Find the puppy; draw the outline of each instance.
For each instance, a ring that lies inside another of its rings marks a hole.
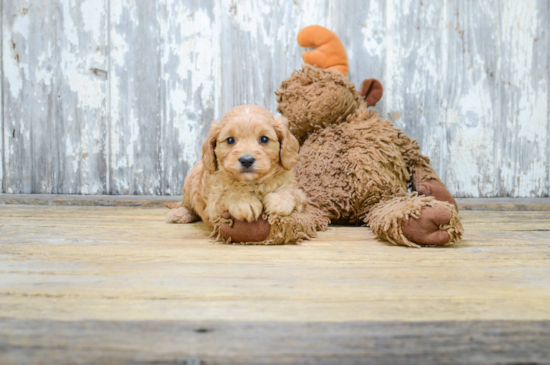
[[[219,123],[213,123],[203,147],[202,160],[197,162],[186,178],[184,183],[182,203],[167,205],[171,209],[167,216],[167,222],[189,223],[202,219],[209,229],[213,229],[215,221],[221,217],[225,212],[229,212],[234,219],[252,222],[258,219],[263,213],[284,216],[290,215],[294,211],[302,212],[307,202],[305,194],[295,186],[292,168],[298,160],[299,143],[288,129],[288,121],[283,117],[274,118],[272,114],[264,108],[253,105],[245,105],[233,108],[223,116]]]

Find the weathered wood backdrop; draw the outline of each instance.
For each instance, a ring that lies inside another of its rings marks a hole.
[[[549,54],[549,6],[547,0],[304,0],[243,1],[233,0],[2,0],[2,163],[0,177],[4,193],[123,194],[179,194],[187,172],[200,155],[200,148],[211,122],[236,104],[255,103],[275,111],[274,91],[293,70],[300,67],[303,51],[295,41],[300,28],[316,23],[330,28],[342,38],[350,59],[350,79],[357,84],[367,77],[379,78],[385,86],[385,95],[376,110],[417,139],[452,192],[461,197],[518,196],[548,196],[550,191]]]

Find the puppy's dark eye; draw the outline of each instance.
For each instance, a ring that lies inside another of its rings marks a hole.
[[[235,143],[235,141],[233,137],[230,137],[226,140],[227,144],[231,145]]]
[[[260,137],[260,143],[265,144],[269,142],[269,138],[265,136],[261,136],[263,137]]]

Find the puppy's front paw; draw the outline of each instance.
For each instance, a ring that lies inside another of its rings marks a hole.
[[[244,220],[249,222],[253,222],[259,218],[263,211],[263,206],[261,202],[257,199],[249,199],[233,203],[228,207],[228,211],[234,219],[240,220]]]
[[[284,195],[276,193],[270,193],[265,196],[264,201],[265,209],[266,213],[271,214],[275,214],[281,216],[289,216],[296,207],[296,202],[290,194]]]

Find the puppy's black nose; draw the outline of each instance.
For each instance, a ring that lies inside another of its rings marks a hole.
[[[240,164],[245,168],[249,168],[250,167],[254,164],[255,160],[255,158],[249,155],[245,155],[239,159]]]

